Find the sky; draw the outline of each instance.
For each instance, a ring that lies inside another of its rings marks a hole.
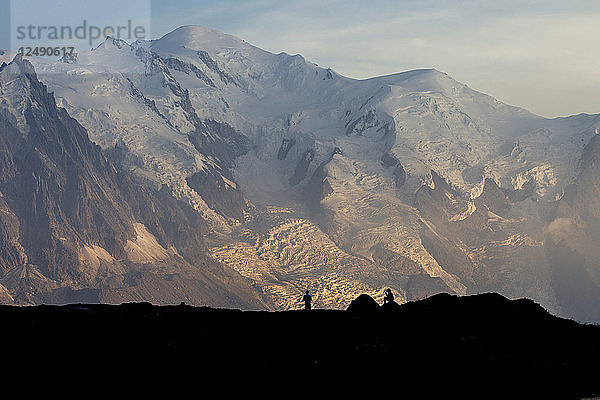
[[[289,1],[275,0],[228,0],[210,1],[188,0],[137,0],[141,14],[151,13],[150,37],[157,38],[183,25],[201,25],[232,34],[268,51],[303,55],[307,60],[332,69],[345,76],[361,79],[419,68],[434,68],[447,73],[455,79],[507,103],[523,107],[541,116],[552,117],[583,113],[600,113],[600,0],[541,1],[487,0],[445,1],[437,0],[330,0],[326,1],[308,0]],[[70,1],[48,0],[48,7],[39,6],[47,0],[36,0],[35,9],[46,18],[52,13],[63,15]],[[93,14],[109,20],[125,16],[118,6],[106,6],[111,0],[97,0],[94,4],[103,6]],[[0,49],[3,43],[6,17],[0,13]],[[0,8],[7,0],[0,0]]]

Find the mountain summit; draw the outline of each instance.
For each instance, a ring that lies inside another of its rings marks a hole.
[[[188,25],[182,26],[167,34],[158,40],[153,41],[153,48],[161,47],[175,52],[180,48],[185,48],[191,50],[202,50],[213,53],[220,49],[233,49],[252,48],[259,49],[238,38],[220,31],[200,26]]]

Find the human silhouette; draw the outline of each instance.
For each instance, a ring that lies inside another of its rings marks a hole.
[[[390,288],[387,288],[384,292],[384,305],[388,303],[390,303],[394,302],[394,296]]]
[[[304,295],[302,299],[302,300],[305,304],[305,310],[311,310],[311,305],[312,297],[309,293],[309,291],[307,290]]]

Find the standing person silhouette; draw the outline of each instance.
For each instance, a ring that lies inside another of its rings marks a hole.
[[[302,300],[305,304],[305,310],[311,310],[311,306],[312,296],[310,295],[308,290],[306,290],[306,291],[302,299]]]

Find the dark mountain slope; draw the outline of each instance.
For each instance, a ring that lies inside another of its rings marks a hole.
[[[78,266],[78,248],[87,243],[96,243],[118,258],[125,257],[124,242],[135,237],[133,226],[134,218],[116,183],[116,170],[110,165],[97,146],[90,142],[84,129],[62,109],[56,107],[54,98],[37,79],[31,65],[17,58],[0,72],[4,88],[20,90],[20,94],[10,93],[6,97],[21,100],[21,104],[13,112],[22,112],[24,125],[19,130],[17,121],[4,108],[2,130],[3,170],[0,187],[6,201],[20,222],[20,243],[27,249],[28,263],[39,266],[40,272],[52,279],[78,281],[85,281],[90,278]]]
[[[148,187],[107,159],[99,147],[90,141],[86,131],[61,108],[56,107],[54,97],[37,78],[31,64],[17,56],[13,62],[0,68],[0,207],[0,283],[17,303],[43,302],[98,301],[115,302],[144,299],[158,303],[177,303],[183,300],[196,304],[258,308],[264,307],[258,293],[237,274],[205,256],[203,236],[207,231],[206,223],[197,212],[164,191]]]
[[[600,320],[600,250],[598,246],[598,236],[600,232],[600,135],[595,135],[584,149],[580,162],[580,173],[575,182],[566,189],[564,195],[551,211],[552,216],[546,234],[545,248],[553,279],[553,285],[557,294],[557,299],[567,315],[571,315],[577,320],[593,322]]]

